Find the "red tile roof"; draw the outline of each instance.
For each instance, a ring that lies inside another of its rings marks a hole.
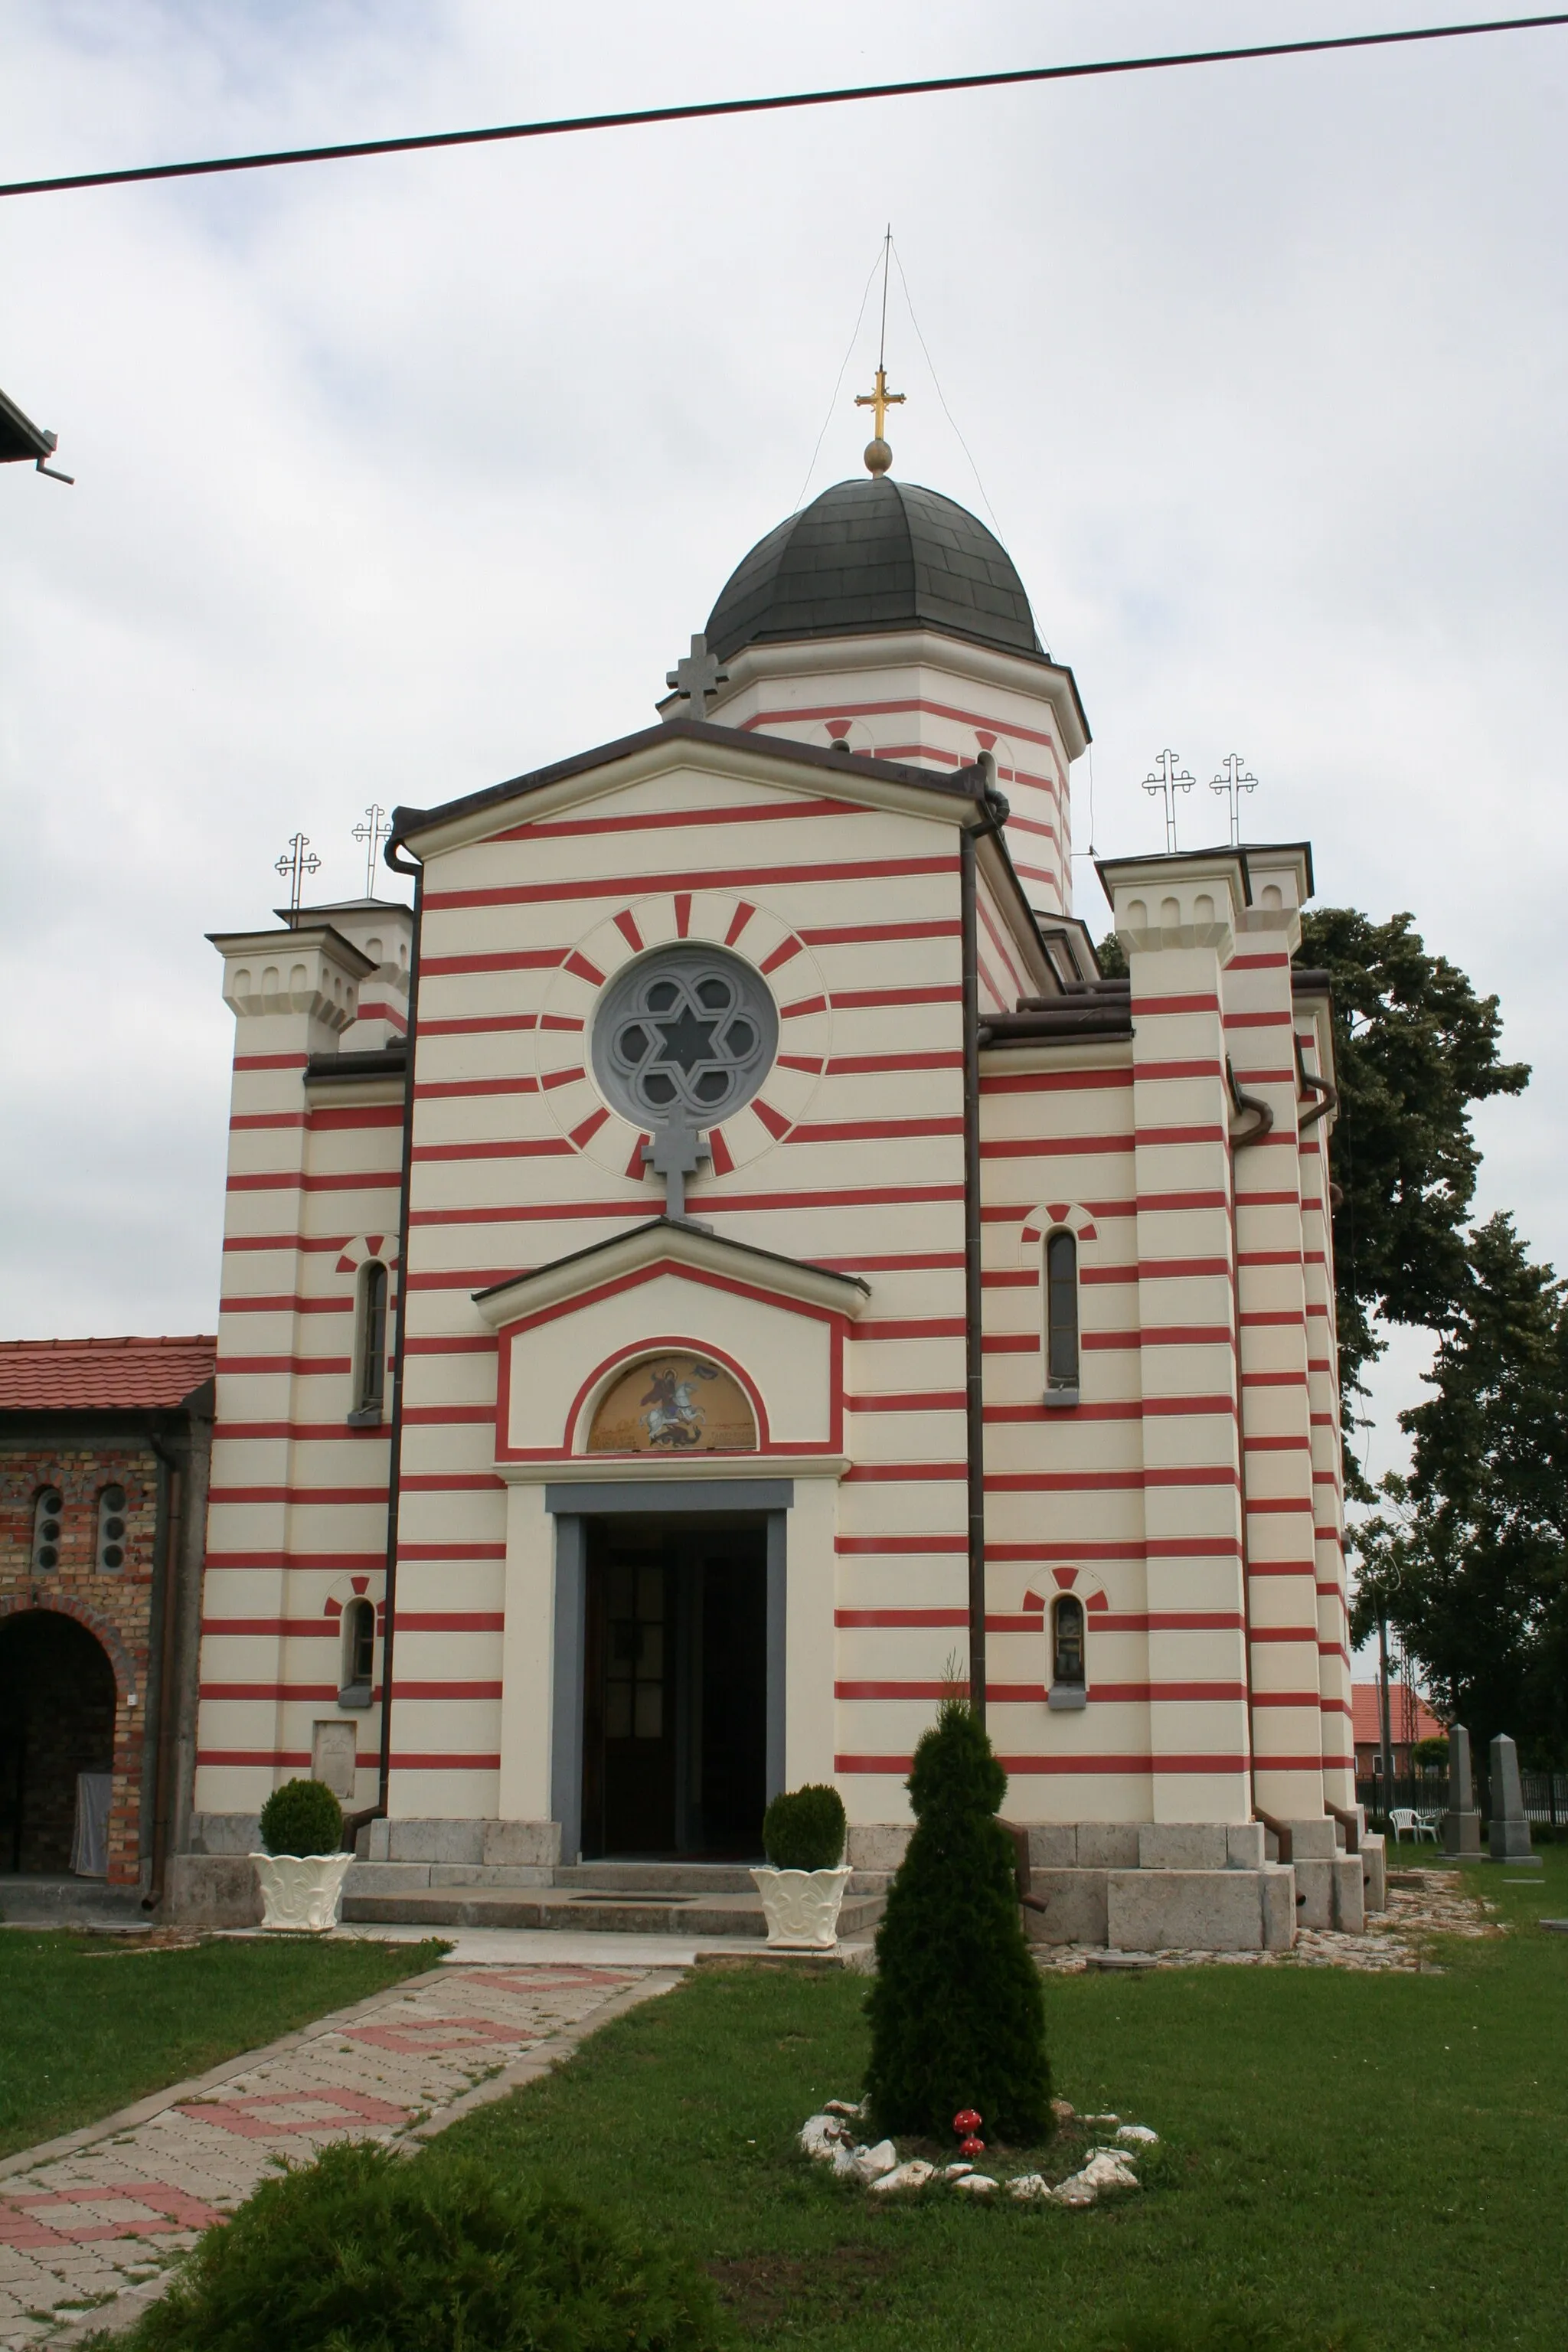
[[[215,1374],[216,1338],[205,1336],[5,1341],[0,1343],[0,1411],[125,1410],[176,1406]]]
[[[1389,1686],[1391,1743],[1397,1748],[1430,1738],[1442,1736],[1445,1729],[1421,1696],[1412,1693],[1403,1682],[1391,1681]],[[1352,1730],[1355,1746],[1381,1746],[1380,1684],[1373,1682],[1352,1684]]]

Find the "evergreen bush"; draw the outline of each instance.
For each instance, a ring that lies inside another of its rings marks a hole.
[[[986,2137],[1024,2145],[1047,2138],[1053,2127],[1043,1985],[1025,1936],[1017,1898],[1014,1843],[995,1815],[1007,1782],[984,1730],[964,1699],[951,1697],[918,1746],[907,1783],[917,1822],[902,1864],[893,1881],[877,1940],[878,1971],[867,2001],[873,2040],[866,2085],[879,2129],[951,2139],[955,2111],[976,2108]]]
[[[262,1807],[259,1822],[261,1842],[268,1854],[305,1856],[332,1853],[341,1849],[343,1823],[342,1811],[337,1796],[322,1782],[311,1779],[295,1778],[273,1791]]]
[[[166,2295],[145,2313],[129,2336],[115,2338],[115,2352],[714,2352],[713,2299],[707,2282],[685,2257],[643,2247],[615,2223],[571,2201],[532,2194],[466,2161],[401,2157],[372,2142],[326,2146],[315,2163],[264,2182],[228,2221],[207,2231]]]
[[[847,1815],[837,1789],[825,1784],[807,1784],[794,1791],[778,1794],[768,1806],[763,1819],[763,1843],[768,1861],[776,1869],[808,1871],[837,1868],[844,1854],[847,1833]]]

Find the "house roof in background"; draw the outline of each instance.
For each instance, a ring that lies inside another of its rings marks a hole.
[[[1391,1742],[1395,1747],[1412,1745],[1417,1741],[1445,1735],[1446,1727],[1432,1712],[1425,1700],[1402,1682],[1389,1682]],[[1352,1736],[1355,1746],[1381,1746],[1380,1684],[1374,1682],[1352,1684]]]
[[[215,1375],[216,1341],[211,1335],[0,1341],[0,1411],[56,1412],[141,1410],[176,1407]]]

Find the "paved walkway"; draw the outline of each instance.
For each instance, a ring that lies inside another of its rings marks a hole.
[[[634,1966],[621,1953],[597,1959],[500,1954],[487,1938],[484,1967],[457,1950],[444,1965],[83,2129],[0,2162],[0,2347],[63,2344],[91,2327],[127,2325],[159,2289],[170,2260],[251,2191],[281,2157],[298,2158],[335,2137],[428,2137],[479,2105],[546,2072],[611,2016],[679,1982],[679,1959],[666,1949]]]

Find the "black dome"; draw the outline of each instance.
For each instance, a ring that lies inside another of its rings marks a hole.
[[[973,515],[937,492],[886,477],[847,480],[835,485],[759,541],[736,569],[716,602],[705,630],[709,647],[723,661],[753,644],[929,627],[1028,658],[1044,659],[1026,592],[1005,548]]]

